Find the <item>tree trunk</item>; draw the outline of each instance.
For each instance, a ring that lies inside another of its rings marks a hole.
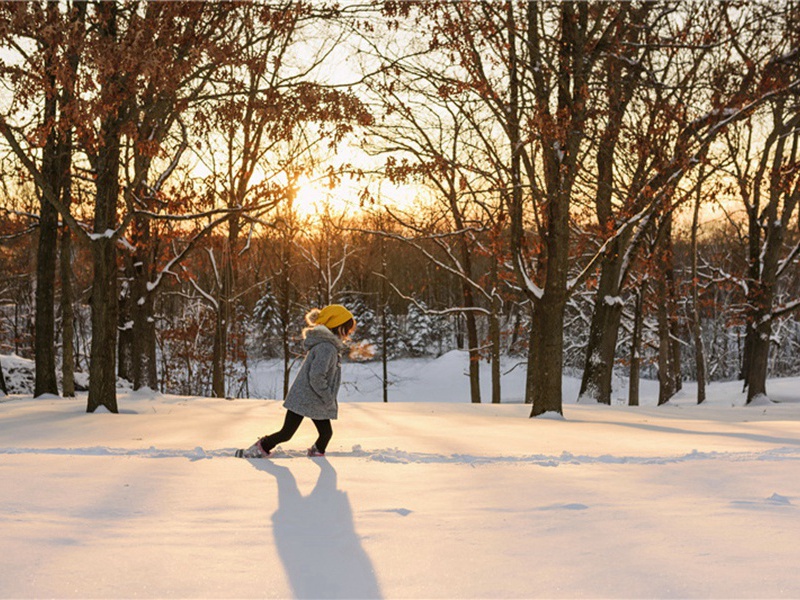
[[[800,198],[800,188],[796,188],[794,196],[788,196],[784,201],[784,214],[781,219],[777,214],[778,201],[772,198],[769,209],[775,211],[765,219],[769,224],[764,242],[762,267],[759,280],[750,283],[750,292],[748,296],[748,305],[752,308],[748,321],[748,332],[751,342],[748,369],[746,374],[747,404],[760,397],[767,397],[766,385],[772,325],[771,314],[775,291],[778,281],[780,255],[783,244],[785,227]],[[777,195],[779,191],[772,190]]]
[[[641,346],[643,323],[643,301],[645,290],[645,283],[643,282],[640,288],[636,290],[635,297],[634,322],[631,343],[630,370],[629,379],[629,406],[639,406],[640,376],[640,368]]]
[[[673,340],[674,327],[673,322],[674,288],[672,263],[673,259],[672,246],[672,213],[668,213],[663,217],[664,221],[656,242],[655,255],[656,267],[658,275],[656,280],[658,333],[659,337],[658,364],[659,393],[658,404],[661,405],[669,401],[678,389],[678,382],[680,377],[679,362],[679,357],[676,353],[676,346]]]
[[[763,311],[756,311],[756,316],[761,314],[762,318],[748,325],[753,331],[747,375],[747,404],[759,398],[768,398],[766,388],[771,328],[771,324],[768,315],[764,315]]]
[[[120,375],[132,382],[134,391],[146,387],[155,390],[158,386],[156,354],[156,336],[154,314],[155,292],[148,288],[148,284],[155,276],[153,240],[151,233],[151,222],[145,218],[134,218],[132,225],[131,236],[135,249],[127,258],[126,275],[128,286],[126,297],[127,312],[120,336]],[[141,185],[136,194],[137,198],[146,198],[147,190]],[[125,375],[122,374],[123,347],[126,359]],[[137,170],[147,169],[140,166]]]
[[[1,362],[0,364],[0,390],[3,394],[8,395],[8,390],[4,376]]]
[[[218,300],[218,307],[216,315],[216,323],[212,354],[212,396],[223,399],[226,395],[225,384],[225,366],[227,345],[228,325],[229,304],[226,298],[221,296]]]
[[[680,331],[680,325],[678,317],[677,304],[677,294],[675,282],[675,275],[672,260],[670,260],[667,273],[667,282],[668,288],[667,305],[669,312],[669,338],[671,345],[672,374],[674,379],[674,384],[675,394],[683,388],[682,366],[682,345],[679,337]]]
[[[118,114],[110,115],[103,124],[101,134],[103,143],[96,161],[96,189],[93,237],[91,244],[94,268],[94,276],[91,298],[92,332],[90,370],[90,382],[87,406],[87,412],[93,412],[102,405],[114,414],[118,412],[116,393],[116,372],[118,305],[116,230],[117,226],[117,204],[119,199],[120,137],[120,125],[122,121],[122,106]],[[115,35],[115,8],[112,3],[109,9],[108,35]]]
[[[90,382],[87,407],[87,412],[93,412],[102,405],[114,414],[118,412],[116,393],[116,357],[117,313],[118,309],[117,286],[116,242],[106,237],[100,237],[92,242],[92,248],[94,267],[94,280],[91,299],[92,332],[90,368]],[[96,218],[95,232],[99,234],[99,226]],[[100,200],[98,190],[98,205]]]
[[[675,368],[671,335],[668,285],[662,275],[657,280],[656,288],[659,300],[657,304],[657,314],[659,341],[658,358],[658,368],[659,390],[658,405],[666,404],[676,392],[676,385]]]
[[[34,348],[35,372],[34,397],[46,394],[58,394],[55,358],[55,284],[58,235],[58,210],[45,197],[46,193],[43,189],[40,193],[40,212],[36,272]],[[53,198],[59,198],[62,175],[59,168],[59,146],[56,127],[53,125],[57,118],[57,94],[51,93],[46,97],[44,107],[44,120],[51,125],[42,154],[42,175]],[[55,76],[48,72],[49,83],[52,90],[55,86]],[[48,20],[56,17],[53,7],[48,6]],[[46,49],[50,62],[55,60],[50,55],[50,49]]]
[[[605,404],[611,405],[613,370],[617,341],[623,306],[619,286],[619,273],[621,269],[621,262],[616,252],[612,251],[611,257],[601,260],[601,274],[595,299],[580,391],[580,399],[584,398]]]
[[[536,370],[536,366],[539,362],[538,358],[539,352],[539,315],[537,305],[533,303],[531,311],[526,371],[525,404],[533,404],[535,393],[537,385]]]
[[[158,389],[156,346],[156,335],[155,322],[153,317],[155,298],[152,293],[146,292],[142,297],[144,301],[140,304],[136,302],[133,307],[133,329],[134,335],[132,348],[133,362],[133,389],[137,390],[146,387],[154,390]]]
[[[696,201],[694,207],[690,242],[691,248],[692,309],[691,316],[691,324],[695,353],[695,359],[697,386],[697,403],[702,404],[706,398],[706,363],[702,332],[702,328],[699,303],[698,266],[698,245],[697,236],[699,224],[699,211],[701,199],[701,189],[698,185]],[[699,175],[702,180],[702,167]]]
[[[212,365],[212,396],[220,398],[226,397],[225,372],[230,322],[232,316],[234,281],[234,264],[236,244],[239,230],[238,217],[232,216],[229,221],[229,231],[226,245],[223,251],[223,263],[221,271],[221,283],[217,301],[216,329],[213,346]]]
[[[72,233],[65,222],[61,232],[60,261],[62,331],[62,392],[64,397],[75,397],[75,383],[74,374],[76,366],[75,349],[75,319],[74,306],[75,296],[72,279]],[[59,155],[59,162],[62,178],[61,186],[62,204],[65,210],[69,212],[72,204],[72,176],[73,130],[69,126],[65,132]],[[80,59],[80,52],[73,46],[67,56],[71,75],[69,81],[73,81],[76,75]],[[79,3],[75,8],[73,15],[75,24],[82,29],[85,23],[86,3]],[[74,99],[74,87],[72,83],[66,83],[62,93],[63,105],[69,105]]]
[[[479,342],[475,314],[471,311],[467,311],[465,315],[466,322],[469,363],[470,395],[472,403],[481,403],[480,380],[480,359]],[[464,298],[466,306],[474,306],[471,290],[467,290],[467,284],[464,284]]]
[[[387,320],[388,300],[387,259],[385,244],[385,239],[381,235],[380,240],[381,266],[382,275],[381,282],[381,293],[380,297],[381,309],[381,355],[382,377],[382,398],[384,403],[388,403],[388,389],[389,385],[388,376],[388,324]]]
[[[292,251],[292,240],[288,231],[282,238],[281,251],[281,280],[279,306],[281,321],[281,340],[283,355],[283,397],[285,398],[288,393],[290,386],[291,362],[290,330],[291,324],[291,273]],[[287,209],[291,215],[291,200]]]
[[[62,333],[62,391],[64,397],[75,397],[75,384],[74,377],[75,363],[74,340],[75,335],[74,322],[74,312],[73,308],[74,296],[71,277],[72,276],[71,261],[72,248],[71,233],[68,226],[63,225],[61,235],[60,260]]]
[[[546,290],[539,307],[540,313],[537,358],[537,362],[534,366],[534,376],[536,384],[533,390],[533,405],[531,416],[534,417],[549,412],[556,412],[563,415],[562,402],[563,333],[563,321],[565,302],[565,293],[561,290]]]
[[[501,344],[500,321],[501,302],[499,296],[495,293],[492,299],[492,309],[490,317],[491,361],[491,370],[492,404],[499,404],[501,401]]]
[[[284,399],[288,394],[290,383],[291,370],[290,341],[290,337],[288,324],[284,324],[282,328],[283,367],[283,393]]]
[[[132,313],[133,309],[133,298],[131,288],[133,279],[127,267],[119,300],[118,321],[117,373],[118,377],[129,382],[133,382],[133,364],[134,358],[133,349],[134,337]]]
[[[47,201],[42,199],[41,206],[36,276],[36,309],[34,346],[35,364],[35,377],[34,396],[45,394],[58,394],[55,354],[55,282],[58,235],[58,211]]]

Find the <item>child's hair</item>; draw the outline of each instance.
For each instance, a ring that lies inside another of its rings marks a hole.
[[[332,332],[337,336],[341,338],[345,338],[351,334],[355,328],[355,322],[352,318],[344,323],[331,329]]]

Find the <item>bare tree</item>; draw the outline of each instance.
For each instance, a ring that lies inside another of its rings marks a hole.
[[[288,172],[290,179],[300,175],[306,167],[308,153],[322,138],[338,144],[354,123],[368,123],[371,117],[359,99],[352,92],[312,81],[336,43],[336,38],[325,39],[320,46],[306,45],[298,56],[298,40],[323,17],[331,19],[337,16],[335,9],[314,10],[310,5],[286,1],[279,7],[253,7],[255,28],[243,30],[242,64],[225,71],[216,115],[213,121],[212,141],[220,137],[225,145],[220,157],[212,156],[214,163],[222,162],[222,169],[212,165],[222,204],[233,211],[226,224],[227,239],[216,262],[219,268],[220,282],[215,303],[218,311],[214,347],[214,395],[225,396],[224,366],[227,349],[227,332],[233,313],[232,300],[236,296],[237,259],[248,246],[241,238],[247,231],[247,240],[259,225],[259,218],[284,199],[289,181],[282,177]]]

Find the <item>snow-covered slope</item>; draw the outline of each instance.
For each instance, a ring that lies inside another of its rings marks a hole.
[[[566,404],[564,419],[528,419],[525,404],[471,405],[458,382],[450,381],[442,363],[419,361],[407,365],[409,393],[399,383],[394,395],[416,402],[343,402],[327,458],[309,459],[299,455],[314,440],[314,428],[306,423],[273,461],[232,459],[232,450],[279,426],[284,411],[278,401],[200,399],[125,392],[119,396],[123,414],[84,414],[85,396],[74,400],[12,396],[0,405],[0,597],[117,598],[211,597],[558,598],[595,597],[800,598],[800,513],[800,380],[771,381],[769,388],[780,404],[742,408],[738,385],[712,385],[708,405],[694,406],[689,388],[676,401],[659,409],[650,396],[643,407]],[[346,364],[344,377],[363,390],[365,382]]]

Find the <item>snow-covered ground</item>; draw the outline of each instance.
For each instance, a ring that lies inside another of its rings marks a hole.
[[[307,459],[299,453],[314,441],[314,428],[307,423],[273,460],[232,459],[232,450],[279,426],[284,411],[277,400],[222,400],[120,392],[121,415],[84,413],[85,395],[76,400],[14,396],[0,401],[0,597],[115,598],[373,597],[396,598],[800,598],[800,379],[770,380],[768,389],[778,404],[744,407],[739,383],[711,385],[708,404],[695,406],[690,385],[671,404],[655,407],[655,385],[643,385],[643,407],[574,404],[578,382],[565,378],[565,419],[527,419],[529,407],[522,404],[522,367],[504,377],[504,405],[469,404],[464,355],[454,352],[436,360],[397,361],[391,365],[395,380],[388,405],[380,402],[379,365],[345,365],[340,418],[326,459]],[[253,393],[281,386],[266,376],[276,365],[264,364],[254,372]]]

